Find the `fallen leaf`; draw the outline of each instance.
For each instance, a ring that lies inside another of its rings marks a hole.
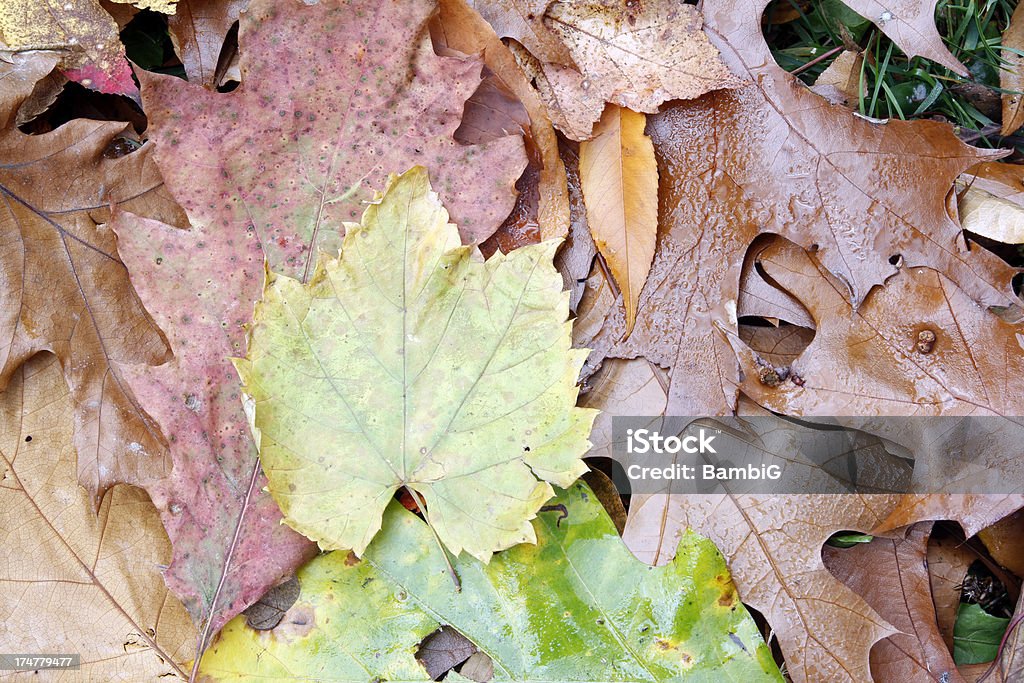
[[[772,326],[756,326],[740,324],[739,329],[740,339],[761,358],[775,366],[787,367],[792,365],[814,339],[814,330],[809,328],[787,325],[778,327]]]
[[[576,408],[576,380],[587,351],[571,349],[568,296],[551,262],[558,242],[549,241],[483,260],[475,246],[460,246],[458,232],[430,187],[424,167],[392,177],[383,195],[365,211],[361,224],[348,224],[341,259],[322,258],[308,286],[282,275],[269,280],[255,312],[247,358],[235,361],[247,394],[254,400],[254,425],[271,492],[291,526],[327,549],[345,548],[361,555],[380,528],[382,514],[397,490],[403,487],[426,502],[426,516],[445,546],[456,556],[463,550],[485,562],[493,552],[535,539],[529,520],[552,494],[549,482],[566,487],[587,470],[581,460],[595,412]]]
[[[63,90],[69,79],[55,68],[35,84],[30,96],[24,100],[18,109],[15,124],[19,127],[34,120],[48,110],[54,103]]]
[[[764,235],[755,239],[748,249],[743,263],[739,286],[739,295],[736,314],[738,318],[753,316],[773,320],[782,320],[797,326],[813,329],[815,324],[813,318],[800,301],[790,293],[765,279],[757,264],[758,256],[764,248],[781,238],[771,235]]]
[[[119,35],[119,27],[111,15],[102,8],[97,0],[63,0],[59,2],[41,2],[37,0],[6,0],[0,8],[0,35],[8,46],[16,50],[31,50],[46,49],[59,50],[63,56],[59,67],[69,79],[99,92],[128,95],[138,99],[138,92]],[[166,12],[173,12],[174,0],[150,2],[146,0],[134,0],[136,6]],[[130,0],[117,0],[126,3]]]
[[[244,610],[247,626],[257,630],[269,630],[275,628],[282,620],[286,612],[290,609],[297,599],[300,591],[300,586],[298,581],[294,576],[273,588],[265,594],[255,603]]]
[[[800,300],[816,321],[815,337],[790,367],[804,381],[770,386],[758,382],[754,353],[737,343],[737,350],[745,376],[740,385],[744,393],[769,409],[791,415],[1015,415],[1020,411],[1019,398],[1024,392],[1024,358],[1016,329],[977,303],[940,272],[927,268],[905,267],[869,295],[855,311],[851,306],[846,286],[828,272],[816,258],[795,245],[777,242],[760,253],[760,265],[767,275]]]
[[[969,567],[977,559],[977,555],[964,543],[963,539],[946,534],[937,537],[934,533],[929,540],[926,560],[938,629],[949,652],[953,651],[953,630],[960,602],[961,588]]]
[[[557,34],[553,33],[544,23],[545,12],[552,0],[471,0],[471,5],[493,28],[499,38],[511,38],[519,42],[537,58],[543,62],[574,68],[575,63],[567,47],[561,41]]]
[[[1008,136],[1012,134],[1024,124],[1024,72],[1024,56],[1015,53],[1010,50],[1024,50],[1024,11],[1019,4],[1014,11],[1009,23],[1002,36],[1002,50],[1000,57],[1009,63],[1002,65],[999,72],[1002,104],[1002,118],[1001,135]]]
[[[845,584],[863,598],[880,615],[900,631],[873,645],[870,655],[872,681],[942,681],[946,683],[964,683],[937,627],[926,558],[932,523],[926,522],[911,526],[903,536],[894,539],[876,538],[868,544],[858,544],[848,549],[839,549],[826,544],[823,549],[823,559],[826,567]]]
[[[977,664],[990,662],[997,658],[1002,640],[1011,620],[1007,618],[990,615],[978,604],[962,604],[959,608],[954,633],[954,649],[953,656],[958,664]]]
[[[426,670],[429,678],[433,680],[438,680],[446,673],[469,658],[476,651],[476,647],[464,636],[457,631],[451,628],[446,629],[442,626],[439,630],[431,634],[424,639],[417,653],[417,658]]]
[[[566,44],[579,70],[555,64],[542,64],[537,86],[550,111],[555,125],[572,140],[589,139],[593,125],[601,117],[606,101],[638,112],[655,113],[663,102],[673,99],[691,99],[713,90],[738,86],[741,81],[730,73],[703,32],[701,14],[695,7],[667,0],[636,2],[617,0],[594,0],[587,2],[554,2],[548,7],[545,22]]]
[[[189,81],[214,89],[220,84],[216,82],[218,63],[225,40],[233,24],[239,20],[240,13],[249,0],[178,0],[176,12],[168,17],[168,26],[175,52],[179,55]]]
[[[936,6],[939,0],[856,0],[843,0],[853,9],[862,16],[870,20],[909,57],[920,56],[938,63],[962,77],[968,76],[968,71],[948,50],[935,25]]]
[[[153,507],[139,488],[115,486],[103,497],[97,515],[91,496],[75,482],[75,452],[72,444],[73,402],[64,382],[59,364],[51,354],[41,354],[26,362],[15,372],[0,399],[0,540],[5,550],[0,560],[0,643],[11,652],[80,654],[82,666],[78,671],[37,673],[37,680],[138,681],[185,675],[181,663],[191,658],[195,632],[184,609],[168,594],[157,567],[170,556],[170,548]]]
[[[1024,167],[1004,163],[991,162],[976,165],[958,181],[958,210],[963,228],[968,231],[1000,242],[1012,244],[1024,244]]]
[[[482,53],[483,61],[507,89],[515,95],[526,110],[530,120],[530,134],[527,138],[531,158],[537,156],[539,160],[530,164],[537,167],[537,207],[536,220],[542,239],[564,238],[567,230],[570,212],[567,194],[565,169],[559,154],[558,141],[546,109],[538,95],[517,65],[513,55],[484,20],[466,5],[464,0],[439,0],[439,11],[430,26],[435,42],[467,54]]]
[[[173,468],[169,476],[147,486],[173,545],[174,555],[163,577],[176,596],[184,603],[201,630],[200,651],[220,627],[286,577],[314,554],[316,547],[281,523],[281,513],[269,494],[241,400],[241,385],[228,357],[245,353],[245,323],[251,320],[252,308],[262,290],[264,271],[263,252],[251,224],[227,219],[210,224],[197,215],[190,230],[179,230],[162,223],[119,212],[110,226],[118,235],[117,248],[141,300],[165,334],[175,357],[159,367],[136,364],[121,369],[140,406],[155,419],[167,441]]]
[[[575,314],[585,290],[585,285],[593,265],[597,250],[587,222],[586,211],[579,175],[579,164],[578,147],[573,143],[567,142],[559,148],[564,160],[569,193],[570,225],[564,244],[556,254],[555,265],[562,274],[565,289],[570,291],[570,310]]]
[[[850,106],[858,101],[862,94],[866,94],[866,83],[861,82],[861,73],[864,53],[846,49],[839,54],[817,78],[811,90],[834,103]]]
[[[1024,592],[1018,600],[1013,620],[1008,628],[1008,636],[998,665],[1000,673],[1004,676],[1003,680],[1008,682],[1020,680],[1024,672],[1024,626]]]
[[[0,122],[5,123],[0,133],[0,199],[4,208],[0,221],[5,237],[0,248],[0,311],[0,387],[24,361],[39,351],[51,351],[59,357],[76,408],[75,443],[78,453],[79,481],[98,502],[109,486],[119,482],[139,484],[168,475],[171,466],[159,431],[134,398],[120,369],[123,364],[159,364],[170,357],[166,342],[129,283],[128,274],[117,255],[114,234],[106,225],[110,204],[176,225],[185,225],[188,221],[166,191],[148,145],[122,157],[107,153],[128,125],[121,123],[74,120],[45,135],[24,135],[14,125],[15,114],[37,80],[50,72],[57,59],[53,54],[14,55],[12,63],[0,62]]]
[[[372,197],[369,187],[381,186],[388,173],[420,162],[428,166],[467,243],[488,237],[510,211],[515,199],[514,184],[526,163],[521,138],[510,136],[479,146],[461,146],[451,137],[461,121],[464,104],[480,84],[481,63],[473,58],[440,57],[433,53],[426,25],[437,5],[429,0],[395,3],[358,0],[307,5],[298,1],[253,0],[239,21],[242,84],[231,93],[217,93],[173,77],[139,73],[160,163],[172,192],[191,215],[206,222],[253,222],[273,270],[308,280],[320,249],[331,254],[339,245],[344,220],[358,219],[362,202]]]
[[[816,258],[844,284],[843,299],[860,306],[871,289],[896,273],[900,256],[905,270],[922,265],[939,270],[972,300],[983,305],[1006,305],[1016,300],[1010,284],[1015,272],[993,254],[977,248],[967,251],[960,228],[946,211],[946,197],[958,174],[990,154],[962,145],[949,126],[930,121],[872,123],[822,99],[776,65],[761,35],[760,16],[765,4],[710,0],[704,4],[705,29],[729,66],[751,84],[669,107],[664,113],[649,117],[648,131],[654,142],[661,182],[658,250],[640,302],[635,330],[625,342],[619,342],[625,327],[612,302],[580,303],[602,322],[584,321],[582,329],[600,329],[599,335],[587,341],[596,358],[645,356],[671,372],[669,412],[680,415],[727,414],[735,407],[738,371],[725,334],[735,332],[734,313],[745,251],[759,233],[773,232],[809,248],[817,246]]]
[[[1019,510],[978,532],[978,536],[994,560],[1004,567],[1020,577],[1024,577],[1024,548],[1021,544],[1021,540],[1024,536],[1024,510]]]
[[[427,526],[414,515],[395,505],[385,513],[385,527],[361,561],[351,562],[339,551],[317,558],[300,572],[303,591],[289,615],[303,618],[303,628],[281,626],[269,633],[253,632],[239,620],[230,624],[203,660],[202,672],[212,680],[231,680],[240,673],[275,680],[329,676],[333,680],[379,676],[394,680],[430,680],[411,656],[416,642],[444,621],[492,657],[495,681],[723,680],[782,681],[769,651],[739,599],[720,554],[707,540],[689,533],[681,538],[676,561],[653,570],[631,559],[601,505],[585,485],[578,483],[549,502],[549,508],[534,522],[538,545],[522,545],[496,556],[486,565],[464,557],[454,563],[464,588],[458,593],[447,576],[445,561]]]
[[[812,495],[790,496],[663,495],[650,494],[631,497],[630,513],[623,539],[636,557],[651,564],[662,564],[672,557],[674,545],[687,528],[708,534],[725,556],[743,600],[765,616],[781,646],[793,681],[869,681],[869,651],[874,643],[898,632],[860,597],[837,580],[823,565],[821,547],[836,530],[869,529],[884,515],[893,497],[881,495],[853,496]]]
[[[635,321],[637,304],[654,256],[658,223],[658,169],[651,140],[644,133],[646,116],[610,104],[595,129],[593,138],[580,144],[579,160],[580,180],[587,212],[587,220],[597,248],[607,262],[625,302],[626,334],[631,333]]]

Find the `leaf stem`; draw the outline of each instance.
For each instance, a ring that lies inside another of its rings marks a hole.
[[[422,513],[425,521],[428,527],[431,531],[445,561],[446,566],[450,576],[454,584],[456,592],[461,592],[461,582],[448,555],[448,552],[441,540],[436,530],[427,518],[427,514],[425,502],[413,488],[409,486],[405,486],[405,490],[409,493]]]

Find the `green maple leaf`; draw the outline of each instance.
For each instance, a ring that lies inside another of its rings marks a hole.
[[[536,539],[530,520],[553,493],[550,483],[567,486],[586,470],[582,460],[595,411],[575,407],[578,373],[588,351],[572,348],[567,295],[552,261],[558,242],[550,241],[483,260],[476,246],[465,246],[430,186],[425,169],[418,167],[391,179],[386,190],[364,213],[361,224],[348,224],[340,259],[322,257],[308,285],[284,276],[271,276],[255,312],[246,358],[235,362],[254,407],[253,421],[271,491],[290,525],[325,548],[348,548],[360,555],[381,527],[382,514],[398,488],[405,487],[425,503],[427,519],[445,546],[457,556],[463,549],[485,562],[493,552]]]
[[[493,660],[493,682],[648,681],[779,683],[783,680],[754,621],[740,601],[723,557],[709,540],[688,531],[682,535],[673,561],[661,567],[648,567],[630,554],[600,502],[586,485],[580,481],[558,495],[536,521],[538,546],[522,545],[496,556],[487,566],[467,557],[455,560],[464,587],[458,593],[448,578],[444,559],[422,520],[398,506],[385,513],[385,529],[360,561],[340,552],[319,556],[297,573],[302,592],[279,626],[268,632],[254,631],[240,617],[231,622],[203,658],[200,669],[205,680],[342,681],[427,681],[431,678],[413,656],[420,640],[443,624],[460,632]],[[452,671],[445,681],[467,681]]]

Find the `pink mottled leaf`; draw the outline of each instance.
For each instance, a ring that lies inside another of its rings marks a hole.
[[[166,335],[175,358],[162,366],[133,365],[122,369],[139,402],[158,423],[167,440],[173,464],[172,475],[149,488],[173,545],[173,560],[163,575],[169,587],[184,603],[202,630],[201,645],[231,618],[256,601],[313,554],[316,547],[281,523],[280,511],[264,489],[266,484],[241,402],[239,379],[227,357],[245,353],[244,327],[263,286],[263,256],[256,234],[247,223],[198,224],[189,231],[125,213],[119,213],[111,225],[118,236],[118,251],[144,304]]]
[[[311,7],[296,0],[255,0],[241,16],[239,34],[242,86],[224,95],[173,78],[142,74],[143,96],[167,182],[187,210],[209,222],[251,220],[261,238],[272,270],[308,278],[317,250],[336,251],[346,222],[358,219],[374,187],[383,187],[387,174],[423,164],[467,243],[489,238],[515,205],[515,183],[527,164],[522,139],[514,135],[477,145],[461,145],[453,139],[467,101],[481,82],[481,64],[476,58],[439,56],[433,53],[425,24],[437,8],[431,0],[395,2],[327,0]]]

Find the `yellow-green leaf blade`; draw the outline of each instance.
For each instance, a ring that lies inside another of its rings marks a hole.
[[[456,555],[464,549],[479,558],[535,537],[529,521],[552,493],[550,483],[566,486],[581,474],[594,411],[576,408],[576,378],[587,352],[572,349],[567,296],[552,261],[557,242],[547,242],[484,261],[475,247],[461,247],[458,232],[430,187],[424,168],[418,167],[392,180],[382,197],[368,208],[360,225],[348,225],[340,259],[322,258],[308,286],[283,276],[271,279],[256,310],[247,357],[236,363],[247,392],[255,402],[254,422],[271,491],[290,525],[327,548],[350,548],[361,554],[380,527],[382,513],[399,487],[410,487],[425,499],[428,517],[445,545]]]
[[[675,561],[663,567],[648,567],[628,553],[597,497],[582,481],[559,493],[533,523],[539,544],[518,546],[493,558],[488,565],[463,556],[454,563],[463,585],[458,593],[449,578],[442,555],[425,524],[413,514],[397,506],[386,511],[383,531],[360,562],[340,552],[319,557],[298,573],[302,593],[279,627],[269,632],[255,632],[237,618],[203,660],[201,671],[215,681],[236,680],[258,666],[260,675],[285,680],[428,680],[425,671],[401,667],[415,667],[410,644],[443,622],[464,635],[493,660],[494,681],[595,681],[776,682],[782,680],[756,625],[739,600],[722,556],[707,539],[688,532],[682,535]],[[373,657],[363,643],[376,643],[380,657]],[[291,624],[297,621],[305,626],[298,635]],[[466,680],[449,674],[447,680]]]

